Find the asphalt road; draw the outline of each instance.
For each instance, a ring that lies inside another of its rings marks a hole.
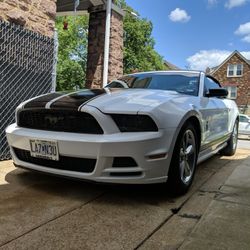
[[[104,249],[174,249],[179,248],[199,221],[214,197],[221,193],[220,188],[237,166],[249,157],[250,151],[239,149],[234,157],[222,157],[218,155],[198,166],[195,179],[191,190],[185,195],[181,197],[172,197],[164,185],[132,186],[123,186],[97,185],[73,180],[69,180],[15,168],[11,161],[0,162],[0,249]]]

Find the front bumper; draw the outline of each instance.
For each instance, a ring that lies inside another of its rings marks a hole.
[[[174,129],[164,130],[160,130],[156,132],[124,133],[118,133],[98,135],[69,133],[45,131],[23,128],[18,127],[16,124],[11,124],[6,130],[7,139],[11,149],[11,153],[15,164],[26,168],[48,173],[53,174],[99,182],[129,184],[141,184],[165,182],[167,179],[167,175],[171,157],[171,146],[174,133]],[[72,171],[52,168],[21,161],[16,155],[13,148],[26,150],[30,150],[29,139],[52,140],[58,141],[59,155],[64,156],[82,158],[96,159],[94,171],[90,173],[78,172],[73,171],[75,166],[69,166]],[[113,168],[112,166],[114,157],[132,157],[138,165],[135,167],[125,167]],[[132,172],[141,174],[133,176]],[[151,159],[158,155],[162,157]]]

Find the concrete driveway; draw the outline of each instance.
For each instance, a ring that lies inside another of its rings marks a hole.
[[[197,224],[211,202],[220,192],[220,188],[235,169],[244,161],[249,160],[250,150],[239,149],[234,157],[224,157],[216,156],[202,164],[198,166],[195,181],[190,191],[183,197],[171,197],[164,185],[134,186],[110,186],[98,185],[59,178],[15,168],[10,161],[0,162],[0,249],[110,249],[175,249],[181,246],[186,238]]]

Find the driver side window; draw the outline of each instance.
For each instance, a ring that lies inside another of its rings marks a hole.
[[[218,89],[222,87],[216,82],[212,79],[208,77],[205,77],[204,86],[204,96],[205,96],[209,89]]]

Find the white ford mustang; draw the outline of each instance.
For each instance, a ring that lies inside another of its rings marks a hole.
[[[150,72],[127,75],[111,83],[104,89],[81,90],[71,93],[53,93],[37,97],[20,104],[16,112],[16,123],[9,126],[6,131],[13,159],[16,166],[58,175],[108,183],[138,184],[167,182],[173,192],[180,194],[186,192],[192,183],[197,163],[202,161],[218,152],[224,155],[234,155],[237,144],[238,122],[239,113],[235,102],[226,98],[227,92],[215,79],[197,71],[168,71],[166,72]]]

